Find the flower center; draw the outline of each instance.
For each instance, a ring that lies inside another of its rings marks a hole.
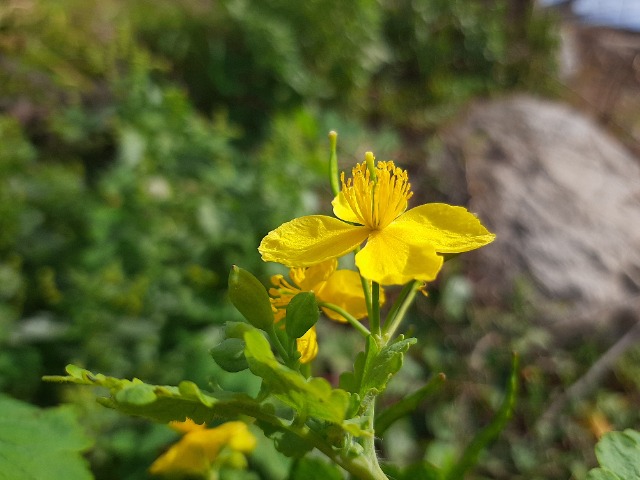
[[[413,195],[406,170],[396,167],[392,161],[379,162],[375,168],[376,176],[375,182],[372,178],[365,161],[352,169],[352,176],[345,184],[344,171],[341,175],[342,192],[345,199],[356,216],[362,224],[373,230],[382,230],[406,210],[409,198]]]

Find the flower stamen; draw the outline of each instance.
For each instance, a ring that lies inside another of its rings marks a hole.
[[[286,281],[282,274],[272,275],[271,279],[270,279],[275,288],[270,288],[269,291],[271,305],[274,316],[274,320],[276,323],[282,320],[286,315],[286,308],[293,297],[302,291],[302,290],[293,286]]]
[[[371,171],[366,160],[352,169],[352,177],[345,182],[344,172],[341,174],[342,192],[344,198],[351,209],[360,222],[372,230],[382,229],[388,225],[406,210],[409,200],[413,195],[406,171],[396,167],[392,161],[379,162],[375,168],[375,175],[376,181],[372,180]]]

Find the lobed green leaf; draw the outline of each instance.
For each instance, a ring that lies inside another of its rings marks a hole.
[[[346,372],[340,376],[340,386],[351,393],[357,394],[361,401],[366,401],[373,396],[378,395],[384,391],[390,379],[399,371],[402,366],[405,352],[417,341],[414,337],[406,339],[401,335],[393,342],[379,349],[372,335],[368,337],[365,351],[358,354],[354,367],[354,372]]]
[[[332,388],[328,381],[322,378],[312,378],[308,380],[298,372],[287,367],[278,362],[272,352],[268,342],[259,331],[254,330],[245,333],[246,348],[245,353],[251,371],[262,378],[266,387],[278,399],[295,410],[300,417],[305,418],[310,416],[338,424],[342,424],[346,417],[347,408],[349,404],[349,395],[346,391]]]
[[[587,476],[587,480],[622,480],[640,478],[640,433],[630,429],[620,432],[609,432],[603,436],[596,446],[596,456],[601,467],[591,470]]]
[[[5,396],[0,395],[0,480],[26,480],[37,479],[60,480],[89,480],[93,478],[81,453],[91,446],[91,441],[86,437],[71,410],[65,407],[42,410]]]
[[[128,380],[96,374],[70,364],[66,369],[69,376],[53,376],[43,377],[47,381],[73,383],[107,388],[111,396],[98,399],[99,403],[127,414],[148,418],[159,422],[180,421],[190,418],[197,423],[210,422],[215,419],[229,419],[244,415],[256,418],[269,414],[264,407],[246,394],[225,392],[221,392],[214,394],[202,391],[194,382],[183,381],[177,386],[162,386],[145,384],[138,379]]]

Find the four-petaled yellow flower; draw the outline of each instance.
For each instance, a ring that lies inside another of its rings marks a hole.
[[[290,269],[289,275],[291,283],[287,282],[283,275],[275,275],[271,277],[271,281],[275,288],[269,290],[270,298],[276,323],[280,321],[286,316],[286,308],[293,297],[301,292],[313,291],[317,299],[322,302],[331,303],[350,313],[355,319],[361,319],[367,316],[367,307],[362,288],[360,277],[356,272],[349,270],[337,270],[338,263],[336,259],[332,258],[310,267],[295,267]],[[314,326],[297,341],[297,348],[301,354],[300,363],[308,363],[316,357],[318,350],[316,330]],[[346,322],[343,316],[332,310],[321,307],[326,316],[338,322]],[[384,304],[384,293],[381,289],[380,296],[380,305]]]
[[[151,474],[171,474],[206,475],[222,449],[228,447],[232,452],[249,453],[256,447],[256,439],[251,433],[245,423],[237,421],[228,422],[214,428],[207,428],[204,424],[200,425],[195,423],[190,418],[183,422],[170,422],[170,426],[185,435],[177,443],[172,446],[152,464],[149,470]]]
[[[383,285],[404,284],[412,280],[433,281],[444,263],[441,254],[451,254],[469,251],[486,245],[495,238],[476,217],[464,208],[438,203],[426,204],[407,210],[408,202],[412,195],[407,172],[395,166],[392,161],[380,162],[369,170],[366,160],[352,169],[352,177],[346,181],[343,172],[341,176],[342,189],[332,202],[335,218],[322,215],[314,215],[298,218],[284,224],[269,233],[262,241],[259,248],[263,260],[277,262],[289,266],[301,267],[314,265],[331,258],[341,257],[367,242],[355,257],[355,263],[363,277]],[[372,153],[367,156],[373,160]]]

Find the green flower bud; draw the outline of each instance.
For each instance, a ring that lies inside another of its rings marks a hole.
[[[267,291],[260,281],[249,272],[234,265],[231,270],[229,277],[228,288],[229,297],[232,303],[251,325],[268,332],[274,321],[274,317]]]
[[[294,296],[289,303],[286,309],[286,318],[285,329],[290,338],[300,338],[311,328],[316,324],[319,318],[319,309],[314,292],[301,292]]]

